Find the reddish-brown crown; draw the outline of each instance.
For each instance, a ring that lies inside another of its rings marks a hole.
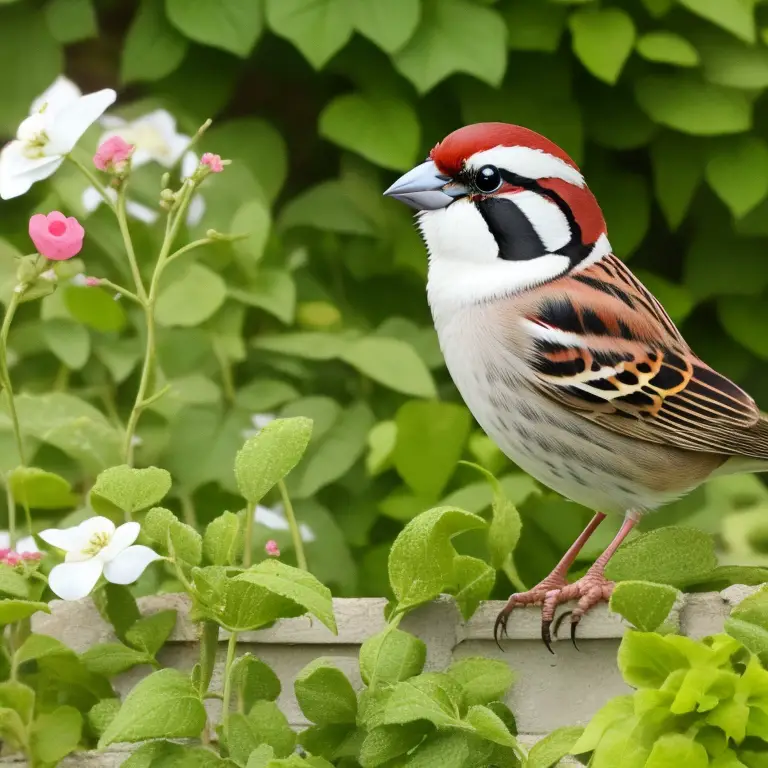
[[[540,150],[559,158],[575,168],[577,167],[573,160],[559,147],[551,141],[534,131],[520,126],[499,122],[475,123],[458,129],[450,134],[430,151],[430,157],[436,164],[441,172],[453,176],[461,171],[462,165],[467,159],[477,152],[500,146],[524,146]]]

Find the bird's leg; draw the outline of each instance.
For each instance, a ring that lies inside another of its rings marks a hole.
[[[497,617],[494,629],[494,637],[498,646],[501,634],[506,634],[508,617],[516,607],[541,604],[545,606],[544,610],[551,613],[548,620],[547,629],[551,623],[557,603],[548,608],[545,602],[547,596],[568,586],[566,576],[569,569],[584,546],[601,522],[605,519],[607,515],[597,512],[588,525],[567,551],[554,569],[544,580],[528,591],[511,595],[507,603]],[[544,638],[544,628],[541,634]],[[547,621],[544,615],[542,620]],[[549,644],[545,637],[545,643]]]

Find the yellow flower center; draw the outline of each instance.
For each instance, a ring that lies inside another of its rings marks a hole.
[[[110,538],[108,533],[100,532],[94,534],[90,539],[87,547],[82,550],[82,553],[92,557],[96,555],[109,544]]]

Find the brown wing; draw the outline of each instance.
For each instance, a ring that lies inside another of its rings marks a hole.
[[[617,258],[610,256],[578,273],[574,273],[530,294],[524,314],[534,341],[527,359],[543,392],[608,429],[646,440],[698,451],[742,455],[768,459],[768,427],[751,397],[728,379],[712,369],[694,355],[660,304]]]

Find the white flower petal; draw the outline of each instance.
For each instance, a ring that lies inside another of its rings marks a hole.
[[[300,536],[303,542],[310,543],[315,541],[316,537],[314,533],[310,527],[303,523],[299,523],[299,528]]]
[[[78,101],[69,105],[56,114],[50,124],[48,129],[49,141],[45,149],[46,155],[66,155],[71,151],[85,132],[103,113],[116,100],[116,92],[110,88],[81,97]]]
[[[20,553],[31,552],[38,552],[40,551],[33,536],[27,536],[19,539],[16,544],[15,550]]]
[[[283,511],[282,505],[277,505],[273,508],[269,508],[258,504],[254,513],[254,521],[268,528],[275,530],[288,530],[289,526]]]
[[[275,414],[263,413],[258,414],[253,414],[251,417],[251,421],[254,427],[258,430],[260,430],[276,419]]]
[[[186,178],[191,177],[199,165],[199,158],[192,150],[185,152],[181,166],[181,177]]]
[[[26,157],[23,151],[24,146],[22,142],[12,141],[0,151],[0,199],[10,199],[22,195],[37,181],[43,180],[53,174],[63,162],[63,158],[44,157],[33,159]]]
[[[60,598],[66,600],[77,600],[89,595],[102,573],[103,565],[98,559],[93,558],[84,562],[66,563],[55,566],[49,574],[48,581],[51,590]]]
[[[38,112],[45,106],[45,111],[54,114],[78,100],[82,95],[82,93],[77,85],[66,77],[61,75],[56,78],[52,85],[32,103],[30,114]]]
[[[91,213],[97,209],[102,204],[103,200],[102,196],[98,190],[95,187],[91,186],[85,189],[82,194],[81,201],[83,207],[87,213]]]
[[[115,531],[106,547],[98,555],[105,563],[109,562],[119,555],[121,552],[131,546],[136,540],[140,532],[140,525],[136,522],[128,522],[118,527]]]
[[[202,195],[198,194],[191,198],[191,200],[187,211],[186,222],[188,226],[193,227],[197,226],[203,218],[206,208],[206,204]]]
[[[37,112],[24,119],[17,129],[17,139],[24,141],[35,141],[39,140],[41,135],[47,130],[50,125],[50,118],[41,112]]]
[[[101,516],[95,516],[80,523],[78,527],[88,541],[96,534],[103,534],[110,538],[112,537],[116,529],[115,524],[108,518]]]
[[[109,115],[103,115],[99,121],[100,125],[109,130],[114,130],[123,127],[127,125],[127,121],[119,116]],[[101,144],[104,138],[98,143]]]
[[[141,575],[149,564],[163,558],[150,548],[142,545],[133,545],[122,551],[116,558],[105,564],[104,571],[105,578],[112,583],[125,585],[135,582]]]
[[[153,224],[158,219],[159,213],[145,205],[130,200],[126,202],[126,212],[132,217],[149,225]]]
[[[44,541],[52,546],[67,552],[79,553],[88,544],[88,539],[80,529],[80,525],[64,529],[46,529],[39,533],[39,537]]]

